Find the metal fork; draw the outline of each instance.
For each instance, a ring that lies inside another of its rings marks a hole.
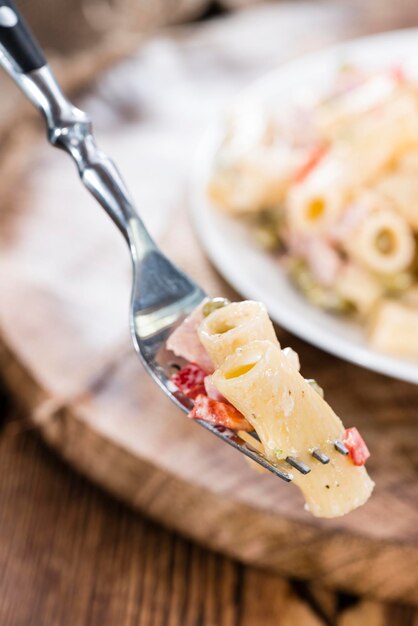
[[[130,249],[133,266],[133,284],[130,314],[130,326],[134,346],[144,366],[161,388],[178,407],[187,413],[192,409],[192,401],[175,388],[170,381],[170,365],[174,357],[165,348],[166,339],[185,317],[207,297],[204,291],[164,256],[155,243],[135,210],[133,201],[115,165],[96,145],[89,117],[66,99],[39,46],[12,0],[0,0],[0,63],[29,100],[41,113],[45,119],[48,139],[52,145],[67,152],[75,162],[82,182],[101,205],[119,228]],[[254,447],[235,432],[200,420],[195,420],[203,427],[250,458],[286,481],[291,481],[293,476],[284,463],[306,475],[311,469],[306,464],[290,456],[277,465],[270,462]],[[311,450],[312,458],[321,463],[329,463],[329,457],[318,450]],[[335,447],[342,454],[349,453],[342,442],[336,442]]]

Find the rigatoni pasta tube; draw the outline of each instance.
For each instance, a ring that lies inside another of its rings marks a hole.
[[[220,366],[226,358],[241,346],[255,339],[266,339],[278,343],[273,326],[264,305],[258,302],[250,301],[245,301],[237,303],[232,303],[222,308],[216,310],[203,320],[198,331],[200,340],[216,367]]]
[[[315,516],[330,517],[342,515],[363,504],[371,494],[373,484],[364,467],[355,466],[349,459],[335,452],[333,442],[343,436],[344,426],[331,408],[294,368],[277,344],[267,341],[256,340],[240,348],[226,359],[223,364],[213,375],[213,382],[220,393],[242,412],[255,429],[264,447],[266,456],[275,463],[291,455],[310,465],[316,464],[310,473],[304,476],[294,471],[294,483],[298,485],[304,494],[307,507]],[[330,457],[330,462],[325,465],[315,461],[310,453],[316,447]]]
[[[372,271],[383,274],[392,274],[408,269],[413,259],[415,251],[415,241],[410,227],[402,216],[389,209],[373,210],[357,227],[343,243],[345,248],[349,254]]]
[[[299,233],[310,234],[322,232],[334,224],[340,216],[346,199],[346,189],[347,185],[344,180],[344,166],[330,152],[313,171],[311,175],[302,183],[295,185],[289,192],[286,202],[288,224],[291,231]]]

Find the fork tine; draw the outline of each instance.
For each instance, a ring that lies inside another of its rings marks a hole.
[[[305,475],[309,473],[311,469],[308,465],[301,461],[293,457],[289,456],[284,460],[290,465],[296,469],[301,473]]]
[[[245,453],[245,449],[249,450],[257,456],[256,460],[253,456],[249,457],[256,461],[264,467],[287,482],[291,482],[293,479],[293,475],[287,471],[283,469],[277,464],[273,464],[268,461],[262,452],[263,448],[260,443],[260,439],[256,431],[253,431],[248,433],[244,431],[239,431],[233,434],[238,436],[228,437],[228,442],[232,442],[239,447],[240,451]]]
[[[348,449],[343,442],[337,440],[334,442],[334,446],[337,451],[341,454],[343,455],[347,455],[349,454],[349,450]]]
[[[294,479],[292,474],[281,469],[277,466],[273,465],[266,461],[266,465],[262,461],[263,457],[260,457],[258,461],[257,462],[261,464],[264,467],[276,475],[286,482],[290,482]]]
[[[318,449],[314,449],[311,453],[314,458],[319,461],[323,464],[325,464],[329,463],[330,459],[327,455],[323,453]]]
[[[277,476],[286,482],[290,482],[294,479],[292,473],[286,471],[279,466],[269,462],[267,458],[259,452],[246,440],[242,439],[238,433],[227,428],[218,426],[206,421],[199,419],[195,419],[194,421],[242,453],[246,456]],[[254,436],[255,444],[256,440]]]

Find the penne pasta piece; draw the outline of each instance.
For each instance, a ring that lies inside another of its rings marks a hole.
[[[244,301],[237,303],[232,303],[222,308],[216,310],[202,321],[198,330],[200,340],[216,367],[220,366],[229,355],[234,353],[236,349],[255,339],[266,339],[279,345],[273,326],[264,305],[258,302],[250,301]]]
[[[416,358],[418,354],[418,306],[415,306],[397,301],[383,300],[371,321],[369,329],[369,339],[371,344],[377,349],[381,351],[406,357]]]
[[[385,209],[371,211],[365,219],[361,221],[350,235],[342,243],[346,251],[355,259],[370,270],[382,274],[392,274],[403,271],[410,266],[414,257],[416,245],[411,229],[403,217],[392,210]]]
[[[213,381],[218,390],[242,413],[255,429],[263,445],[266,456],[273,462],[280,462],[289,457],[296,457],[299,461],[311,465],[313,460],[310,451],[318,449],[331,458],[328,464],[315,463],[315,469],[305,475],[293,471],[293,481],[302,491],[306,500],[306,508],[316,516],[333,517],[344,514],[363,504],[369,497],[374,486],[364,467],[355,466],[349,458],[335,453],[334,441],[343,438],[344,427],[341,421],[317,391],[301,376],[283,353],[279,345],[268,340],[255,340],[240,348],[230,355],[213,375]]]

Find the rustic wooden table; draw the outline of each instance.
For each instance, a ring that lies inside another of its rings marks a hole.
[[[396,626],[418,626],[418,609],[363,600],[347,595],[333,593],[315,585],[288,581],[277,576],[250,568],[201,548],[143,518],[78,475],[45,446],[27,424],[5,392],[0,389],[0,625],[5,626],[164,626]]]

